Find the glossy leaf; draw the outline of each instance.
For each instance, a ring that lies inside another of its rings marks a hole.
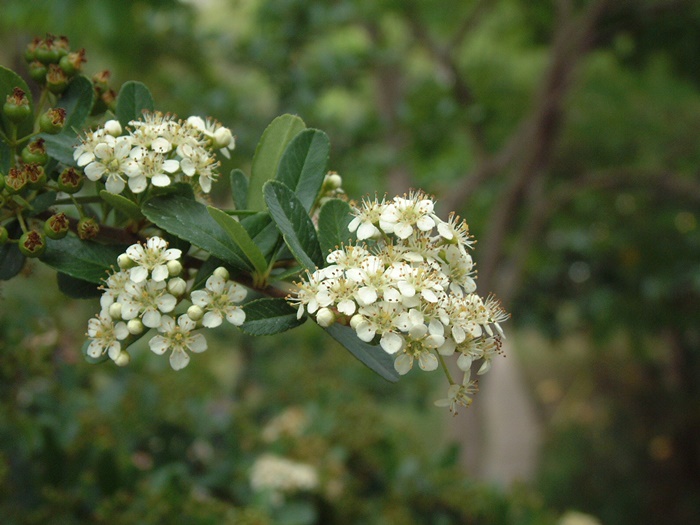
[[[239,269],[250,271],[254,269],[240,249],[230,241],[229,236],[209,214],[206,206],[191,199],[176,194],[152,198],[143,205],[142,212],[148,219],[164,230],[205,250],[211,254]]]
[[[72,133],[65,132],[55,135],[42,134],[42,137],[45,142],[45,146],[48,154],[52,157],[64,164],[70,166],[75,166],[76,164],[73,156],[74,148],[80,141],[79,137]]]
[[[263,195],[263,185],[276,176],[281,158],[289,142],[305,128],[304,122],[297,116],[286,114],[276,118],[266,129],[256,149],[252,165],[248,192],[247,207],[252,210],[261,211],[265,210],[265,201]]]
[[[339,199],[333,199],[326,202],[322,207],[319,214],[319,221],[318,236],[324,258],[330,252],[354,239],[354,234],[348,230],[348,225],[352,219],[351,209],[348,203]]]
[[[140,119],[144,110],[153,111],[155,107],[154,100],[149,90],[143,83],[134,81],[129,81],[124,83],[118,95],[115,113],[117,118],[123,127],[127,126],[129,121]]]
[[[243,226],[235,219],[217,208],[211,207],[206,208],[212,218],[222,227],[229,237],[241,250],[259,275],[266,275],[268,264],[263,254]]]
[[[234,204],[237,210],[247,210],[247,202],[249,187],[249,182],[247,176],[239,169],[235,169],[231,171],[230,180],[231,191]]]
[[[266,202],[271,216],[284,238],[287,245],[296,259],[304,266],[312,271],[323,263],[323,257],[314,226],[304,207],[291,189],[277,181],[270,181],[265,184],[264,193]]]
[[[57,272],[57,281],[59,290],[64,294],[70,297],[80,299],[86,299],[99,297],[102,293],[97,284],[80,279],[75,278],[62,272]]]
[[[263,298],[246,303],[243,308],[246,313],[246,320],[240,328],[244,332],[250,335],[271,335],[286,331],[305,323],[306,317],[297,320],[296,310],[287,303],[284,299],[278,298]]]
[[[325,330],[359,360],[369,368],[388,381],[392,382],[396,382],[400,377],[393,364],[394,359],[379,346],[371,345],[360,340],[353,329],[347,326],[337,324],[333,324]]]
[[[144,216],[139,206],[127,198],[120,195],[109,192],[103,189],[99,194],[102,199],[116,209],[120,211],[131,219],[140,220],[144,218]]]
[[[98,284],[107,276],[107,271],[112,267],[116,266],[117,257],[124,252],[127,246],[105,245],[89,241],[83,241],[70,233],[65,239],[57,240],[47,239],[47,247],[45,253],[39,258],[47,265],[74,278]]]
[[[330,152],[330,142],[326,134],[322,131],[314,129],[306,129],[297,135],[288,145],[281,158],[276,178],[294,191],[306,210],[309,211],[315,201],[324,179]]]
[[[73,79],[59,101],[58,106],[66,109],[67,119],[62,134],[66,133],[74,135],[81,133],[87,118],[91,112],[94,100],[94,91],[92,82],[84,76],[80,75]]]

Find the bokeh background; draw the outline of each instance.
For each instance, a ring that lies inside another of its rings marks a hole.
[[[392,386],[370,372],[311,325],[282,336],[255,339],[222,329],[210,349],[177,374],[145,347],[135,351],[129,368],[87,364],[79,354],[86,323],[98,304],[62,298],[51,272],[34,263],[0,289],[0,521],[4,524],[437,524],[700,524],[700,318],[700,4],[693,0],[140,0],[3,0],[0,4],[0,63],[23,73],[22,51],[31,38],[49,33],[68,35],[74,48],[86,47],[89,75],[109,68],[114,86],[131,79],[147,83],[162,111],[215,117],[234,130],[238,145],[229,166],[248,170],[256,142],[271,118],[288,111],[329,134],[333,147],[331,161],[351,198],[423,188],[437,197],[442,215],[453,209],[467,219],[475,238],[480,293],[496,292],[511,313],[506,354],[483,379],[474,405],[453,419],[431,405],[444,391],[443,378],[416,370]],[[294,461],[291,470],[311,467],[316,479],[307,489],[262,490],[250,480],[257,461],[271,454]]]

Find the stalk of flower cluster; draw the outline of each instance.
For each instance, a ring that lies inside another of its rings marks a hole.
[[[468,406],[477,384],[470,379],[472,364],[480,363],[477,374],[488,372],[493,357],[499,353],[504,335],[500,325],[509,317],[493,296],[483,299],[477,295],[473,261],[469,253],[473,243],[466,223],[453,213],[445,222],[434,213],[435,201],[421,191],[389,200],[367,199],[354,208],[349,230],[356,234],[357,242],[337,249],[326,257],[328,265],[306,275],[289,301],[296,306],[298,317],[309,314],[323,327],[338,321],[350,325],[363,342],[378,343],[379,348],[394,357],[394,367],[401,376],[408,373],[416,362],[423,371],[436,371],[447,357],[456,356],[458,368],[464,372],[463,381],[455,382],[444,365],[449,385],[447,398],[439,401],[438,406],[448,406],[453,413],[458,406]]]

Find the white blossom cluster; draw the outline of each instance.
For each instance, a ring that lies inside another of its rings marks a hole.
[[[439,400],[436,404],[448,407],[454,412],[457,406],[468,406],[477,383],[470,379],[472,364],[481,361],[477,374],[483,374],[490,368],[492,359],[500,350],[503,334],[500,324],[509,317],[492,295],[484,300],[476,294],[473,263],[468,251],[472,243],[467,224],[453,214],[445,222],[434,213],[434,201],[421,191],[388,200],[365,200],[356,209],[348,230],[356,233],[359,242],[336,249],[327,256],[328,266],[307,275],[289,301],[298,307],[298,318],[307,313],[315,317],[318,324],[325,327],[337,322],[350,325],[362,341],[369,343],[377,341],[384,351],[395,356],[394,367],[400,375],[407,374],[416,360],[423,371],[434,371],[442,364],[450,383],[447,398]],[[443,359],[455,355],[459,369],[465,373],[462,383],[453,381]]]
[[[199,353],[207,350],[207,342],[203,334],[193,332],[198,327],[213,328],[222,324],[224,319],[238,327],[245,321],[245,311],[237,304],[244,300],[248,291],[240,285],[230,280],[228,272],[224,267],[217,268],[207,280],[204,289],[189,291],[192,285],[182,278],[181,250],[168,247],[167,241],[159,237],[150,237],[145,244],[136,243],[128,248],[118,259],[119,269],[115,270],[105,279],[100,300],[101,312],[89,321],[87,335],[90,341],[86,351],[89,356],[97,358],[106,353],[120,367],[129,363],[129,355],[124,348],[147,329],[154,329],[159,332],[149,340],[149,347],[154,352],[161,355],[171,350],[169,363],[175,371],[186,367],[190,360],[189,352]],[[186,301],[192,303],[186,311],[178,316],[173,312]]]
[[[311,465],[295,461],[273,454],[264,454],[257,459],[252,466],[250,473],[250,483],[255,492],[270,491],[280,503],[284,495],[301,491],[310,491],[316,489],[319,484],[319,478],[316,469]]]
[[[86,177],[93,181],[104,180],[107,192],[119,194],[127,187],[135,194],[143,193],[149,186],[164,187],[181,180],[195,183],[206,193],[210,192],[212,183],[218,176],[219,163],[213,150],[218,150],[228,159],[235,144],[231,131],[216,121],[193,116],[184,121],[158,112],[144,114],[143,119],[130,121],[125,134],[118,120],[110,120],[95,131],[87,132],[73,154],[76,164],[84,169]]]

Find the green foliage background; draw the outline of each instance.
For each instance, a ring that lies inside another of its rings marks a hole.
[[[664,0],[559,2],[520,0],[449,2],[249,0],[173,1],[4,1],[0,18],[0,62],[22,71],[21,50],[33,36],[49,32],[68,35],[74,47],[88,48],[88,72],[111,68],[115,86],[133,78],[148,84],[160,109],[180,114],[213,115],[235,131],[238,144],[231,165],[245,169],[264,127],[279,113],[294,113],[332,138],[331,167],[339,171],[351,196],[421,187],[467,218],[479,242],[476,253],[482,291],[497,291],[513,314],[516,346],[540,412],[545,438],[537,480],[528,485],[497,488],[460,469],[443,421],[431,406],[438,387],[430,378],[415,373],[393,386],[371,374],[315,327],[305,325],[294,338],[250,338],[232,330],[183,373],[176,374],[144,350],[127,370],[86,364],[78,354],[85,323],[97,306],[59,297],[51,273],[31,265],[22,278],[3,285],[0,313],[0,513],[3,523],[552,523],[570,507],[598,516],[604,524],[695,523],[700,519],[700,329],[700,231],[698,227],[700,148],[699,8],[697,2]],[[327,488],[337,481],[343,490],[296,496],[280,508],[252,493],[246,473],[256,457],[270,450],[317,465]],[[259,428],[289,407],[299,407],[312,421],[302,435],[269,444]],[[598,5],[602,8],[584,39],[576,40]]]

